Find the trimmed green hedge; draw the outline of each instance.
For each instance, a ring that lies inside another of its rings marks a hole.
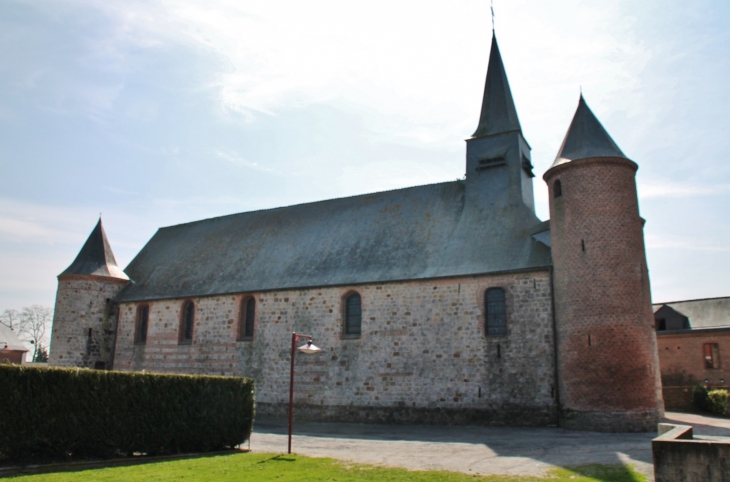
[[[246,441],[251,433],[254,414],[254,381],[248,378],[116,372],[80,369],[40,368],[0,364],[0,456],[15,462],[72,458],[102,458],[139,453],[151,455],[170,453],[205,452],[231,448]]]

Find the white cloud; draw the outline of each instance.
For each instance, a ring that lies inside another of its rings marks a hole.
[[[248,161],[237,153],[235,152],[226,152],[219,150],[214,151],[218,157],[238,167],[244,167],[267,172],[273,172],[273,169],[264,167],[255,162]]]
[[[710,184],[691,182],[683,182],[666,179],[662,180],[640,181],[638,189],[640,198],[644,199],[659,198],[677,198],[692,197],[714,195],[721,193],[730,191],[730,184]]]

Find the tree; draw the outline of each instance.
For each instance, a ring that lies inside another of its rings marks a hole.
[[[38,304],[34,304],[29,307],[24,307],[20,313],[17,334],[20,339],[31,343],[34,347],[32,359],[35,360],[38,355],[39,349],[45,349],[42,345],[45,341],[47,328],[50,324],[52,320],[52,309]]]
[[[48,352],[46,348],[46,347],[39,343],[37,347],[35,358],[32,360],[37,363],[47,363],[48,361]]]
[[[19,314],[16,310],[10,309],[6,309],[0,316],[0,322],[6,326],[8,326],[11,330],[15,330],[19,325],[20,319]]]

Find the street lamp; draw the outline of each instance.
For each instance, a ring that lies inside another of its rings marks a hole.
[[[291,454],[292,433],[293,421],[293,399],[294,381],[295,365],[296,343],[302,338],[307,338],[308,340],[307,344],[297,348],[304,353],[309,354],[313,354],[321,351],[321,349],[312,344],[312,336],[294,333],[292,333],[291,358],[290,385],[289,402],[289,422],[288,445],[288,453]]]

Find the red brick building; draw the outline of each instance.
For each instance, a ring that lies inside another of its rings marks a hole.
[[[668,409],[691,409],[691,386],[701,383],[711,388],[730,388],[730,370],[728,366],[730,362],[730,297],[720,298],[691,300],[654,304],[654,315],[657,332],[657,340],[665,403]]]
[[[5,325],[0,324],[0,363],[22,364],[25,360],[25,355],[29,350],[25,343],[19,340],[15,332]]]

